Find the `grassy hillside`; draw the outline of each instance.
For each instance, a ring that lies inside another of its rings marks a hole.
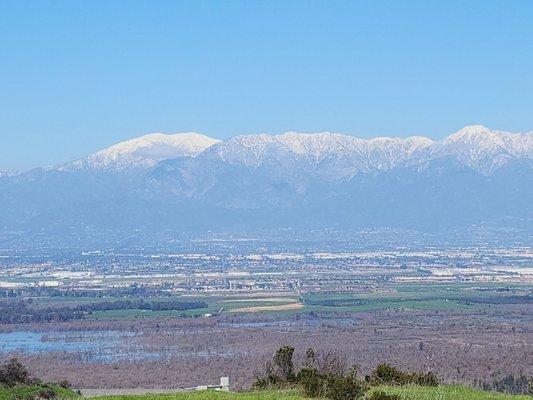
[[[374,388],[370,392],[382,390],[388,394],[395,394],[399,395],[406,400],[519,400],[532,399],[532,396],[520,395],[508,395],[500,393],[480,391],[471,389],[463,386],[447,385],[442,385],[437,387],[415,386],[388,387]]]
[[[383,391],[389,394],[399,394],[403,400],[520,400],[533,399],[531,396],[508,395],[497,393],[478,391],[460,386],[454,386],[444,385],[437,387],[422,387],[416,386],[388,387],[374,388],[369,394],[375,391]],[[301,400],[304,398],[296,391],[266,391],[242,393],[228,393],[209,391],[202,392],[182,393],[155,395],[107,396],[99,397],[98,400]]]
[[[402,400],[520,400],[533,399],[533,396],[521,395],[509,395],[498,393],[479,391],[461,386],[443,385],[436,387],[406,386],[398,387],[385,387],[373,388],[368,395],[375,391],[383,391],[389,394],[400,395]],[[239,393],[230,393],[210,391],[204,391],[185,393],[155,394],[135,395],[103,396],[92,399],[97,400],[300,400],[304,399],[297,390],[289,391],[263,391]],[[56,399],[63,399],[68,400],[80,398],[76,393],[70,390],[55,386],[45,388],[41,386],[21,386],[14,388],[0,387],[0,400],[29,399],[42,400],[46,398],[39,394],[46,390],[52,389],[57,395]]]
[[[196,392],[185,393],[163,394],[132,395],[126,396],[106,396],[96,398],[99,400],[301,400],[302,398],[297,391],[263,391],[239,393],[208,391],[200,391]]]
[[[10,388],[0,385],[0,400],[11,400],[20,399],[24,400],[29,399],[43,399],[48,395],[53,395],[55,392],[56,398],[67,399],[76,399],[80,397],[74,392],[68,389],[53,385],[33,385],[29,386],[23,385],[17,386]]]

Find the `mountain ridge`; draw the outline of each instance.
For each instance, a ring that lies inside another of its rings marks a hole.
[[[49,229],[66,230],[93,229],[102,231],[146,228],[180,230],[195,230],[297,227],[302,229],[387,227],[425,230],[454,228],[466,225],[501,222],[533,231],[533,133],[514,134],[472,125],[437,142],[423,137],[362,139],[351,136],[331,133],[306,134],[291,132],[279,135],[242,135],[223,141],[197,135],[170,137],[158,134],[115,145],[73,163],[0,177],[0,230],[40,231]],[[193,145],[180,146],[185,138],[193,138]],[[167,140],[175,140],[174,144],[167,148]]]
[[[161,161],[181,157],[196,157],[204,153],[221,158],[224,162],[235,163],[255,167],[267,158],[292,156],[313,158],[316,164],[327,158],[336,157],[353,158],[364,164],[363,169],[389,169],[404,163],[419,163],[435,157],[451,154],[460,158],[471,167],[485,174],[489,174],[504,163],[508,158],[533,158],[533,133],[513,133],[497,130],[492,130],[481,125],[474,125],[465,127],[441,140],[435,140],[422,136],[412,136],[404,138],[380,136],[367,139],[332,132],[302,133],[291,131],[277,135],[258,134],[252,135],[239,135],[223,141],[195,133],[185,133],[169,135],[160,133],[150,134],[118,143],[79,160],[54,167],[63,170],[71,168],[120,169],[143,167],[152,167]],[[498,158],[493,165],[477,165],[485,162],[487,157]]]

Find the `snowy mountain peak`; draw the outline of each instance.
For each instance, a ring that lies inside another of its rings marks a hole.
[[[471,134],[488,133],[492,131],[492,130],[485,126],[481,124],[476,124],[474,125],[468,125],[462,128],[457,132],[454,134],[460,134],[467,135]]]
[[[466,144],[484,144],[501,142],[501,131],[492,130],[482,125],[471,125],[473,126],[468,126],[461,129],[457,132],[445,138],[443,142],[446,143],[460,142]]]
[[[162,160],[185,156],[195,156],[206,149],[219,141],[204,135],[192,132],[172,134],[153,133],[118,143],[91,155],[84,159],[79,160],[62,167],[61,169],[65,169],[85,167],[96,169],[130,168],[140,166],[151,166]]]
[[[468,126],[447,137],[439,143],[434,154],[453,156],[471,168],[484,174],[488,175],[506,163],[510,160],[518,158],[533,158],[533,133],[513,133],[497,130],[493,130],[481,125],[476,125],[472,126]]]
[[[443,146],[448,146],[452,145],[457,148],[463,148],[463,150],[468,150],[474,147],[479,151],[484,151],[487,155],[494,151],[499,151],[504,150],[515,156],[527,156],[533,149],[533,133],[512,133],[499,130],[493,130],[481,125],[476,125],[472,126],[468,126],[445,138],[442,142]]]

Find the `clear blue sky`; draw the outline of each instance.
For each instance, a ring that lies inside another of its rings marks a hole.
[[[0,2],[0,168],[16,169],[56,163],[80,157],[116,142],[148,132],[196,131],[220,138],[249,133],[280,133],[288,130],[309,131],[327,130],[362,136],[419,134],[440,138],[468,124],[482,123],[490,127],[518,131],[533,130],[533,1],[281,1],[44,1],[4,0]]]

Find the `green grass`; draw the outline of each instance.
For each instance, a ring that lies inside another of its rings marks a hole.
[[[462,386],[454,385],[442,385],[437,387],[406,386],[400,387],[386,387],[374,388],[370,391],[383,391],[389,394],[396,394],[401,396],[402,400],[520,400],[533,399],[533,396],[521,395],[510,395],[499,393],[482,391],[476,390]]]
[[[57,394],[60,399],[78,399],[79,395],[72,390],[63,388],[59,386],[49,385],[17,386],[13,388],[8,388],[0,385],[0,400],[26,399],[30,396],[38,393],[43,390],[53,390]]]
[[[447,385],[443,385],[438,387],[423,387],[415,386],[393,387],[383,387],[373,388],[369,393],[376,391],[383,391],[389,394],[397,394],[401,396],[402,400],[521,400],[532,399],[532,396],[520,395],[509,395],[498,393],[479,391],[461,386]],[[290,391],[269,391],[238,393],[229,393],[210,391],[183,393],[159,394],[117,396],[107,396],[99,397],[98,400],[304,400],[298,391],[292,390]]]
[[[374,391],[383,391],[389,394],[396,394],[401,396],[402,400],[522,400],[533,399],[533,396],[521,395],[509,395],[498,393],[481,391],[455,385],[443,385],[436,387],[405,386],[401,387],[376,387],[371,389],[368,394]],[[96,397],[95,400],[300,400],[304,399],[297,390],[289,390],[285,391],[264,391],[235,393],[229,392],[203,391],[183,393],[150,394],[138,395],[117,395]],[[24,399],[42,389],[42,386],[22,386],[8,389],[0,386],[0,400],[11,400],[17,398]],[[69,389],[53,386],[53,390],[57,392],[61,399],[70,400],[80,399],[78,395]]]
[[[297,391],[265,391],[255,392],[233,393],[213,391],[209,390],[210,391],[204,391],[184,393],[155,394],[137,395],[108,396],[98,397],[97,400],[302,400],[302,398]]]

